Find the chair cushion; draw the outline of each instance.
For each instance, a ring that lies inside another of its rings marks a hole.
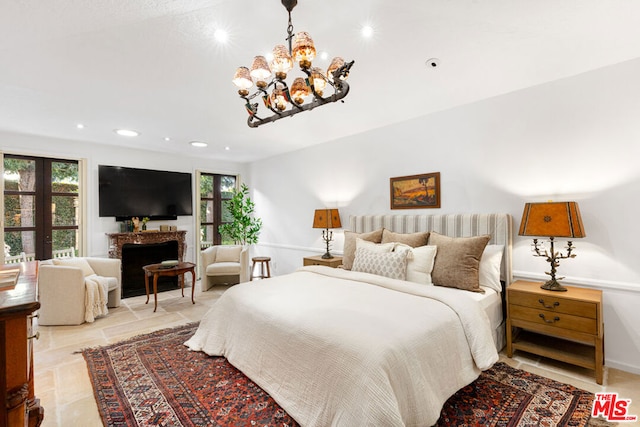
[[[216,252],[216,256],[215,263],[226,262],[239,262],[242,249],[242,246],[218,246]]]
[[[114,277],[106,277],[98,276],[97,274],[94,274],[87,277],[91,277],[93,276],[102,278],[107,280],[108,290],[109,291],[111,291],[117,288],[118,284],[118,279]]]
[[[206,271],[206,275],[210,276],[219,275],[240,274],[240,262],[217,262],[207,266]]]
[[[94,275],[95,272],[89,264],[84,258],[65,258],[63,259],[54,259],[53,262],[54,265],[67,266],[79,268],[83,271],[83,276],[87,276]]]

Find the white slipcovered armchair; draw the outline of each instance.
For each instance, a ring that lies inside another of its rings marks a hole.
[[[201,291],[206,291],[216,284],[238,284],[249,280],[249,258],[248,247],[229,245],[221,245],[219,246],[212,246],[206,249],[201,252],[201,272],[202,276],[201,285]]]
[[[76,258],[47,260],[40,263],[38,274],[38,291],[40,305],[38,323],[42,325],[78,325],[84,323],[86,318],[86,301],[91,298],[87,293],[86,277],[100,276],[95,279],[106,282],[108,289],[107,307],[114,308],[120,306],[121,294],[121,259],[86,257],[78,257]]]

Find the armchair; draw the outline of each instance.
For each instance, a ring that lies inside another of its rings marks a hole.
[[[238,284],[249,280],[249,258],[248,247],[227,245],[221,245],[219,246],[212,246],[206,249],[201,252],[201,291],[205,292],[213,286],[217,284]]]
[[[121,298],[121,260],[109,258],[78,257],[64,260],[47,260],[40,263],[38,275],[38,291],[40,304],[38,324],[43,325],[78,325],[85,322],[85,310],[86,292],[85,277],[94,274],[107,279],[108,287],[108,300],[107,307],[113,308],[119,307]]]

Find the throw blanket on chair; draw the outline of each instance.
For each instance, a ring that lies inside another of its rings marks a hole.
[[[85,322],[94,322],[95,318],[102,315],[106,315],[108,312],[107,304],[108,300],[108,279],[94,274],[89,276],[85,277]]]

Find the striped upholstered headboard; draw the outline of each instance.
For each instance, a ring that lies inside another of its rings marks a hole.
[[[512,281],[512,238],[513,228],[512,219],[509,214],[442,214],[440,215],[351,215],[349,223],[350,230],[359,233],[372,231],[385,228],[397,233],[409,233],[421,231],[434,231],[452,237],[464,237],[488,234],[491,238],[489,244],[499,244],[504,245],[504,250],[501,268],[501,279],[508,286]]]

